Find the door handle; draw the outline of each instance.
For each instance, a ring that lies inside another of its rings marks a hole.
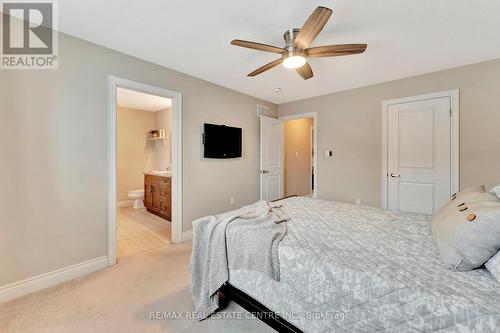
[[[261,170],[262,175],[263,174],[268,173],[270,172],[267,170]]]
[[[401,176],[402,175],[398,174],[391,173],[390,176],[394,178],[400,178]]]

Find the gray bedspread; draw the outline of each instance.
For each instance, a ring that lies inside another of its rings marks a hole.
[[[287,227],[287,235],[279,245],[280,271],[280,282],[274,281],[262,274],[242,269],[230,271],[230,283],[250,295],[306,332],[500,332],[500,284],[483,268],[468,272],[451,271],[442,264],[431,236],[430,216],[384,211],[376,208],[304,198],[292,198],[285,201],[284,210],[290,217]]]
[[[279,280],[279,268],[278,245],[286,233],[286,223],[287,217],[281,211],[280,206],[262,201],[225,214],[201,218],[193,222],[193,247],[190,265],[190,289],[198,319],[203,320],[219,308],[219,288],[229,280],[229,269],[244,269],[263,273],[270,278]],[[231,255],[228,257],[227,248],[232,248]]]

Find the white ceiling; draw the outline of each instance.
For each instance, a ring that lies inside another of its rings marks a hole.
[[[147,1],[127,0],[103,1],[99,0],[59,0],[59,23],[61,31],[214,83],[277,103],[281,103],[349,89],[483,61],[500,57],[500,0],[334,0],[330,1],[268,0],[237,1],[231,0],[198,1],[192,0]],[[334,14],[312,46],[346,43],[368,43],[368,48],[365,54],[334,58],[317,58],[309,60],[316,76],[305,82],[293,71],[279,66],[254,78],[245,77],[247,73],[276,58],[275,54],[267,53],[231,46],[230,41],[235,38],[245,39],[279,46],[283,44],[282,34],[289,28],[300,27],[317,5],[333,8]],[[274,93],[273,88],[282,88],[282,93]]]
[[[170,99],[158,96],[148,94],[140,92],[130,90],[122,88],[117,88],[117,106],[121,107],[154,112],[162,110],[171,106],[172,102]]]

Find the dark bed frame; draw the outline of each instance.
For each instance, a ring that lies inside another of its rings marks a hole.
[[[288,333],[303,333],[303,331],[299,329],[265,306],[261,303],[242,291],[233,286],[228,282],[223,285],[220,291],[223,295],[222,300],[222,306],[225,307],[231,300],[238,304],[246,310],[253,314],[254,316],[262,321],[272,328],[279,332]],[[275,202],[292,197],[297,197],[297,195],[292,195],[270,201],[271,202]]]
[[[269,201],[270,202],[275,202],[287,199],[287,198],[298,197],[298,195],[294,195],[296,194],[287,196],[277,199]]]
[[[222,303],[224,308],[232,300],[239,305],[272,328],[279,332],[288,333],[302,333],[304,332],[287,321],[247,294],[228,283],[223,285],[220,291],[223,295],[223,299]]]

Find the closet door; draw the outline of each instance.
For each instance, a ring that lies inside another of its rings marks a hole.
[[[387,131],[388,172],[387,176],[388,200],[388,209],[427,214],[433,214],[451,196],[451,101],[449,97],[438,98],[401,103],[388,106]]]

